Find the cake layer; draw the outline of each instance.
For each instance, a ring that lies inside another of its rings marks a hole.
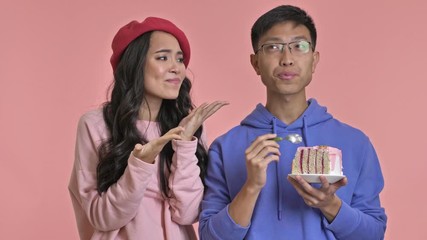
[[[327,146],[315,146],[311,147],[298,147],[297,151],[293,160],[292,167],[292,174],[321,174],[342,175],[342,155],[341,150],[333,147]]]

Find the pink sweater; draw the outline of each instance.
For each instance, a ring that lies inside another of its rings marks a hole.
[[[171,174],[169,178],[169,184],[173,198],[166,200],[162,197],[158,177],[158,158],[153,165],[146,163],[129,154],[128,165],[121,178],[100,196],[97,191],[96,169],[99,160],[97,150],[102,140],[107,138],[108,134],[102,114],[102,110],[98,109],[87,113],[81,117],[78,125],[74,165],[69,185],[69,189],[75,213],[78,228],[81,239],[100,239],[105,240],[116,239],[178,239],[197,239],[192,225],[198,219],[199,207],[203,193],[203,185],[199,176],[200,171],[195,154],[197,143],[197,139],[190,141],[183,141],[173,140],[172,145],[175,152],[172,161]],[[140,132],[145,134],[148,140],[159,137],[158,123],[138,120],[137,125]]]

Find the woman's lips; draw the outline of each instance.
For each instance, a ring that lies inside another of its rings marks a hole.
[[[170,79],[165,80],[169,83],[177,85],[181,83],[181,80],[178,78],[174,78]]]

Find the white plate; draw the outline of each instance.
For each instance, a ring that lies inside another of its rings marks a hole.
[[[334,183],[340,180],[346,176],[344,175],[337,175],[319,174],[288,174],[290,177],[295,178],[295,176],[300,176],[308,182],[311,183],[320,183],[320,176],[325,176],[329,183]]]

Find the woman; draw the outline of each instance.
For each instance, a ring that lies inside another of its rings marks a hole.
[[[203,192],[202,180],[205,173],[207,156],[202,134],[202,122],[228,103],[219,101],[194,108],[189,94],[192,83],[185,76],[190,57],[190,47],[185,34],[170,21],[159,18],[150,17],[141,22],[133,21],[121,28],[113,39],[111,63],[114,71],[114,83],[111,94],[111,99],[100,109],[86,113],[80,119],[77,132],[76,151],[75,161],[69,187],[81,239],[196,239],[192,225],[197,219]]]

